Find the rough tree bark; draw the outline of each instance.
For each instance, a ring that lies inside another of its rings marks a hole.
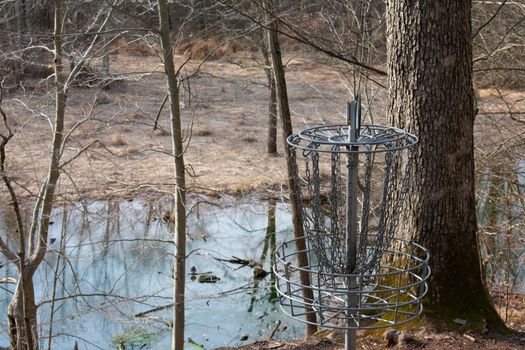
[[[401,232],[430,249],[432,274],[429,284],[429,293],[425,301],[427,315],[431,321],[450,321],[457,317],[464,318],[474,327],[482,327],[484,319],[492,329],[501,330],[505,327],[495,310],[484,286],[480,263],[476,232],[473,130],[475,116],[472,77],[471,25],[470,20],[471,0],[387,0],[387,45],[388,49],[389,115],[393,124],[405,128],[419,136],[420,140],[415,161],[411,200],[406,205]]]
[[[184,311],[185,303],[185,273],[186,251],[186,194],[184,156],[184,148],[182,136],[179,94],[179,87],[173,59],[173,52],[170,38],[168,9],[167,0],[158,0],[158,9],[160,24],[159,32],[161,40],[165,72],[167,80],[170,106],[170,112],[173,160],[174,164],[174,172],[176,189],[174,194],[176,211],[175,212],[175,260],[174,274],[175,284],[173,293],[174,309],[173,315],[174,321],[172,336],[172,350],[183,350],[184,344],[184,331],[185,315]]]
[[[273,13],[275,6],[272,0],[267,1],[270,22],[268,31],[268,40],[277,94],[277,100],[279,108],[279,114],[281,121],[288,177],[288,184],[293,217],[293,229],[297,247],[298,267],[304,267],[308,266],[308,257],[306,253],[306,242],[304,237],[303,218],[301,208],[299,204],[299,198],[294,190],[297,186],[292,175],[291,152],[290,148],[286,146],[286,140],[293,132],[286,85],[285,74],[278,37],[278,22]],[[307,336],[313,335],[317,330],[316,321],[316,314],[312,308],[306,308]],[[311,281],[308,273],[300,272],[300,278],[301,284],[305,286],[311,286]],[[303,295],[306,300],[313,302],[313,291],[309,288],[303,288]]]

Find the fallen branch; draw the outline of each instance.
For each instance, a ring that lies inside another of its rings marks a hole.
[[[165,305],[161,306],[148,310],[135,314],[134,317],[139,318],[145,317],[148,314],[160,311],[173,307],[174,303],[172,303]]]

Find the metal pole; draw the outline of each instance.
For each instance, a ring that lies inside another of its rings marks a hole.
[[[353,274],[355,271],[357,255],[357,199],[358,177],[358,165],[359,161],[358,146],[350,146],[351,148],[347,160],[347,178],[346,209],[346,228],[345,232],[346,244],[346,254],[347,266],[346,273]],[[356,281],[354,277],[348,277],[346,282],[348,291],[346,299],[346,322],[347,329],[345,333],[345,350],[356,350],[356,329],[348,329],[351,327],[355,328],[356,325],[352,315],[352,309],[355,313],[357,309]],[[360,97],[358,94],[356,100],[347,106],[347,124],[350,124],[348,137],[350,142],[356,142],[359,136],[360,120]]]

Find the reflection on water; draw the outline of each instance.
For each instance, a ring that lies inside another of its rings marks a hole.
[[[37,299],[40,303],[39,314],[42,341],[46,346],[51,332],[54,349],[71,349],[76,340],[80,349],[109,349],[124,344],[127,348],[167,349],[171,341],[168,326],[171,321],[172,269],[173,247],[168,205],[164,203],[148,203],[136,201],[119,201],[95,202],[73,208],[55,210],[49,237],[51,250],[35,277]],[[259,261],[263,270],[270,271],[271,251],[280,241],[290,239],[291,214],[285,204],[256,202],[220,207],[203,204],[195,204],[188,220],[188,272],[213,274],[221,279],[215,283],[199,283],[197,279],[187,279],[186,322],[187,348],[201,348],[194,344],[201,344],[206,348],[239,344],[242,336],[248,336],[248,342],[267,337],[280,319],[282,324],[275,337],[303,337],[304,327],[283,315],[275,301],[275,292],[270,288],[272,276],[254,280],[252,267],[227,263],[216,259],[231,259],[232,256]],[[0,290],[0,313],[5,316],[14,286],[3,284]],[[1,259],[0,277],[16,277],[15,267]],[[6,324],[2,319],[0,345],[8,346]],[[6,230],[10,220],[0,213],[0,230]]]
[[[519,161],[509,175],[502,176],[491,169],[485,169],[479,183],[477,209],[478,207],[478,220],[481,230],[480,240],[483,259],[489,286],[492,290],[506,293],[511,292],[525,293],[525,161]]]

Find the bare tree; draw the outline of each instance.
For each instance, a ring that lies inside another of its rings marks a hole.
[[[293,215],[293,229],[296,240],[298,255],[298,267],[304,267],[308,266],[308,260],[304,230],[303,225],[303,218],[298,196],[296,190],[299,186],[295,182],[293,175],[291,152],[290,148],[286,146],[286,140],[293,132],[285,77],[278,37],[278,23],[275,19],[275,14],[277,11],[278,1],[268,0],[266,8],[270,15],[268,17],[270,21],[268,33],[268,42],[272,60],[272,66],[276,84],[277,98],[279,108],[287,166],[288,180],[288,184]],[[315,311],[311,308],[305,309],[305,315],[307,323],[307,335],[312,335],[317,331]],[[309,274],[301,270],[300,277],[302,286],[310,286],[311,283]],[[313,291],[309,288],[304,288],[303,293],[305,300],[313,301]]]
[[[267,154],[277,154],[277,96],[275,79],[271,64],[270,54],[268,46],[268,42],[265,34],[266,30],[261,31],[262,36],[260,43],[260,49],[263,59],[264,69],[266,76],[269,95],[268,98],[268,120],[267,143]]]
[[[167,0],[158,0],[159,28],[159,33],[161,41],[164,66],[168,88],[170,112],[170,118],[175,185],[175,191],[174,195],[175,201],[175,261],[174,274],[175,284],[173,292],[174,310],[173,314],[174,318],[172,337],[172,350],[176,350],[183,349],[184,345],[185,309],[185,283],[186,243],[186,189],[184,155],[184,148],[182,136],[182,128],[180,108],[178,72],[176,72],[173,57],[173,51],[171,43],[169,25]]]
[[[18,276],[16,288],[11,302],[8,309],[8,325],[11,348],[21,350],[39,348],[37,313],[33,276],[45,257],[48,245],[48,233],[51,214],[56,196],[56,190],[62,170],[83,153],[90,145],[64,160],[65,147],[72,130],[66,132],[64,125],[64,119],[69,88],[90,56],[99,40],[99,35],[95,33],[90,44],[68,74],[64,71],[64,21],[66,14],[66,6],[62,0],[56,0],[54,4],[55,10],[55,20],[52,49],[46,49],[54,54],[54,118],[50,122],[52,126],[52,137],[47,174],[43,180],[35,201],[29,227],[26,231],[26,221],[21,208],[20,196],[17,191],[18,183],[14,182],[8,166],[6,146],[14,135],[9,125],[6,113],[2,110],[3,123],[5,131],[2,136],[0,167],[2,180],[10,197],[12,209],[15,215],[17,226],[15,235],[18,239],[15,245],[10,246],[5,238],[0,238],[0,250],[8,260],[17,264],[18,268]],[[102,31],[112,11],[105,13],[100,10],[95,20],[96,24]],[[19,188],[25,192],[24,187]]]

